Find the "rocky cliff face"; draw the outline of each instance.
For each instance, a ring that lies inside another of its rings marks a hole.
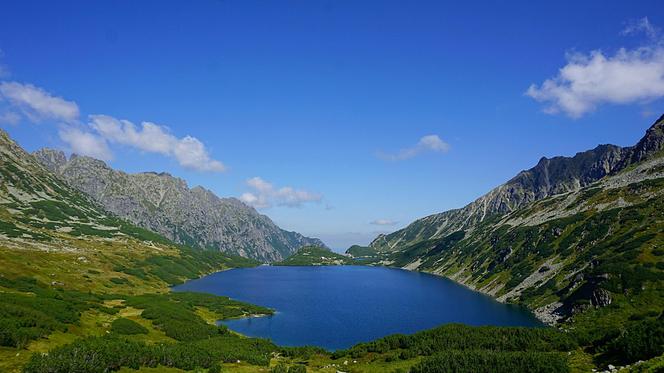
[[[635,146],[623,148],[615,145],[600,145],[594,149],[579,153],[572,157],[542,158],[535,167],[521,172],[512,179],[462,208],[428,216],[414,222],[405,228],[387,235],[380,235],[369,246],[379,251],[394,251],[405,245],[428,239],[444,237],[451,233],[462,229],[469,230],[489,218],[503,215],[515,211],[533,202],[555,195],[579,190],[611,174],[615,174],[632,165],[647,159],[660,151],[664,145],[664,114],[653,125]]]
[[[320,240],[306,237],[294,232],[282,230],[268,218],[235,198],[220,198],[210,191],[198,186],[190,189],[185,181],[165,173],[150,172],[130,174],[112,169],[103,162],[89,157],[72,155],[68,160],[63,152],[50,149],[41,149],[33,155],[46,167],[75,187],[90,196],[108,210],[142,227],[158,233],[176,242],[202,248],[210,248],[267,262],[282,260],[301,247],[308,245],[325,246]]]

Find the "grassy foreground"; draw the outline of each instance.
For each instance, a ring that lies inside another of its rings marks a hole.
[[[90,239],[75,252],[52,252],[29,249],[20,250],[3,248],[0,252],[2,273],[0,286],[0,372],[179,372],[184,371],[207,372],[229,371],[246,372],[450,372],[477,371],[513,372],[526,371],[551,372],[588,371],[594,367],[592,354],[575,333],[549,328],[509,328],[450,325],[412,335],[395,335],[332,353],[314,347],[284,348],[265,340],[240,336],[215,323],[218,319],[267,314],[273,310],[207,294],[169,292],[170,284],[213,271],[249,263],[219,255],[195,252],[166,245],[158,245],[159,251],[129,239],[102,243],[104,250],[96,250],[98,242]],[[645,340],[640,333],[646,333],[657,349],[657,339],[664,335],[661,318],[645,317],[644,329],[615,342],[616,350],[623,342],[643,351],[636,342]],[[654,360],[642,365],[654,372],[662,364]]]
[[[162,244],[148,244],[131,238],[107,240],[90,237],[74,242],[64,235],[59,237],[60,247],[76,244],[76,250],[46,250],[42,247],[27,244],[21,249],[7,247],[6,241],[0,251],[0,372],[11,372],[209,371],[274,372],[337,372],[430,371],[430,366],[445,367],[439,363],[440,357],[449,355],[445,360],[469,368],[487,367],[498,362],[513,369],[549,368],[541,371],[566,371],[569,359],[566,351],[576,351],[577,343],[565,333],[552,329],[499,328],[475,328],[453,325],[409,336],[394,336],[333,353],[312,347],[284,348],[265,340],[240,336],[215,323],[219,319],[268,314],[274,310],[208,294],[169,292],[169,285],[213,271],[252,264],[241,259]]]

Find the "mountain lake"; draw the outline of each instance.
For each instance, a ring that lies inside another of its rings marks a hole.
[[[233,330],[246,336],[267,338],[280,345],[289,346],[313,345],[332,350],[347,348],[355,344],[397,333],[408,334],[449,323],[459,323],[477,326],[483,325],[540,327],[544,326],[527,310],[518,306],[499,303],[490,297],[469,289],[448,279],[428,274],[383,267],[355,266],[326,266],[292,267],[265,265],[253,268],[233,269],[212,274],[174,287],[174,291],[196,291],[228,296],[234,299],[272,308],[277,312],[271,316],[227,320],[220,322]]]

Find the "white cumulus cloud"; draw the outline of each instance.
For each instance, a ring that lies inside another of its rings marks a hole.
[[[183,167],[199,171],[223,172],[227,169],[221,162],[211,158],[208,150],[202,142],[195,137],[187,136],[178,139],[164,126],[149,122],[142,122],[139,129],[131,121],[121,120],[105,115],[92,115],[90,119],[90,126],[103,138],[109,142],[129,146],[145,152],[155,153],[174,158]]]
[[[566,65],[561,68],[556,76],[545,80],[541,85],[532,84],[525,94],[545,104],[544,111],[551,114],[562,112],[574,118],[580,117],[594,110],[601,104],[625,104],[650,101],[664,96],[664,47],[662,42],[657,40],[658,30],[645,18],[628,26],[622,33],[644,32],[650,40],[647,45],[632,49],[622,48],[611,54],[596,50],[586,54],[578,53],[568,54]]]
[[[84,155],[99,159],[106,161],[112,160],[113,156],[105,140],[104,139],[89,132],[70,126],[66,126],[60,129],[59,134],[60,138],[67,144],[72,152],[80,155]]]
[[[31,84],[24,84],[16,82],[0,82],[0,98],[8,101],[10,105],[18,109],[31,121],[36,122],[47,119],[69,122],[73,122],[77,120],[79,116],[79,109],[76,103],[50,94],[44,90]]]
[[[244,192],[239,199],[247,204],[259,209],[269,208],[275,205],[291,207],[299,207],[308,202],[319,202],[323,199],[321,194],[308,191],[287,186],[285,187],[277,188],[271,183],[266,181],[259,177],[253,177],[245,182],[253,190],[250,192]]]
[[[105,115],[92,115],[87,127],[79,121],[80,112],[76,103],[53,95],[43,89],[30,84],[24,84],[16,82],[0,82],[0,100],[3,104],[0,108],[0,124],[17,124],[23,116],[33,122],[37,122],[48,119],[58,121],[62,123],[59,133],[61,140],[68,145],[71,151],[81,155],[85,155],[104,160],[109,160],[113,158],[109,144],[118,144],[132,147],[141,151],[160,154],[175,159],[182,167],[199,171],[222,172],[226,170],[224,164],[212,158],[206,146],[197,138],[190,136],[179,138],[170,133],[167,127],[149,122],[142,122],[139,128],[128,120],[121,120]]]
[[[377,152],[377,156],[382,159],[392,161],[406,160],[425,152],[433,152],[444,153],[450,150],[450,145],[444,141],[437,135],[428,135],[421,137],[417,144],[411,147],[402,149],[396,153]]]

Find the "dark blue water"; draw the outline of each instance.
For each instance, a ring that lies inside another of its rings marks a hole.
[[[278,312],[270,317],[238,319],[222,322],[228,327],[244,335],[267,338],[278,344],[289,346],[316,345],[332,350],[349,347],[357,343],[368,341],[394,333],[411,333],[449,323],[462,323],[470,325],[541,326],[534,316],[522,308],[497,302],[489,297],[470,290],[447,279],[431,275],[381,267],[347,266],[313,267],[281,267],[262,266],[254,268],[237,269],[216,273],[175,287],[175,291],[196,291],[228,296],[235,299],[273,308]]]

